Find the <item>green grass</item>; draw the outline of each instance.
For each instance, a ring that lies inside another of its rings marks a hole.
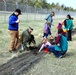
[[[76,60],[75,62],[76,56],[76,52],[75,48],[76,44],[75,46],[76,40],[76,36],[73,36],[73,41],[72,42],[68,42],[69,44],[69,48],[67,52],[65,57],[60,59],[61,58],[57,58],[51,53],[52,54],[47,54],[39,61],[33,65],[32,66],[29,70],[31,71],[27,72],[27,74],[25,74],[26,71],[23,72],[23,75],[76,75],[76,70],[75,72],[76,68]]]
[[[0,26],[0,64],[1,64],[5,63],[8,59],[9,58],[11,57],[11,53],[9,53],[9,50],[10,38],[8,31],[8,23],[7,22],[5,23],[1,23]],[[30,26],[31,26],[35,29],[34,30],[32,34],[34,34],[36,39],[37,44],[38,44],[42,41],[40,41],[42,36],[41,37],[42,34],[44,22],[42,21],[43,22],[39,21],[21,21],[20,25],[19,23],[20,29],[19,28],[20,32],[20,33],[24,30],[28,28]]]
[[[73,39],[73,41],[72,42],[68,42],[69,44],[69,48],[67,54],[65,58],[59,59],[55,58],[53,54],[52,53],[50,54],[46,54],[42,60],[36,64],[33,65],[30,70],[27,74],[28,75],[76,75],[76,70],[75,72],[76,68],[76,60],[75,62],[76,58],[76,52],[75,48],[76,44],[76,37],[74,34]],[[7,30],[8,24],[6,21],[5,23],[4,23],[0,21],[0,65],[4,63],[11,57],[11,53],[9,53],[9,49],[10,37],[8,33],[8,28]],[[35,36],[35,38],[38,45],[41,41],[42,37],[44,22],[45,21],[31,21],[33,20],[29,21],[25,21],[25,18],[22,18],[21,16],[20,21],[21,21],[19,25],[20,27],[20,33],[24,30],[28,28],[28,26],[32,26],[34,29],[33,33]],[[56,31],[56,27],[59,21],[60,22],[64,20],[65,19],[55,19],[54,22],[54,26],[52,26],[52,35],[54,36]],[[75,18],[74,20],[74,25],[76,25]],[[7,21],[8,21],[8,15],[7,17]]]

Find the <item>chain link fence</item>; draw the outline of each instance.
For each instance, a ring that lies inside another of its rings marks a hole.
[[[50,10],[48,9],[37,8],[35,7],[29,6],[26,4],[27,5],[21,4],[16,3],[18,2],[12,3],[8,3],[4,1],[6,0],[2,0],[5,2],[0,2],[0,16],[1,18],[0,23],[7,22],[8,20],[9,15],[13,13],[14,10],[18,8],[21,9],[22,13],[22,15],[21,20],[25,21],[30,20],[28,21],[33,20],[44,20],[44,19],[46,15],[47,14],[51,12],[52,11],[54,11],[56,15],[55,14],[55,19],[56,19],[60,18],[58,19],[62,18],[66,18],[64,17],[68,14],[70,14],[75,17],[76,16],[76,12],[66,11],[61,10],[51,9]]]

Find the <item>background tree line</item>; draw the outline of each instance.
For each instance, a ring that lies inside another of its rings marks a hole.
[[[21,4],[27,4],[34,7],[39,8],[54,9],[61,10],[74,11],[76,11],[76,9],[71,8],[73,7],[68,7],[63,4],[61,5],[58,3],[55,4],[54,2],[50,4],[49,2],[48,4],[46,0],[6,0],[6,2],[17,2]]]

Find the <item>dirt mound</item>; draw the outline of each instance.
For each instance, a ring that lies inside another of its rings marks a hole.
[[[0,75],[20,75],[23,70],[26,70],[27,72],[27,70],[32,64],[32,63],[36,62],[36,61],[41,59],[44,54],[43,52],[42,52],[38,54],[37,53],[39,49],[37,48],[38,49],[33,48],[35,49],[32,48],[32,51],[27,52],[29,53],[24,53],[21,55],[10,60],[6,63],[0,66]]]

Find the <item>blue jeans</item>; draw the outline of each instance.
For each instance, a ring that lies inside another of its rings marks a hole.
[[[47,38],[48,36],[48,34],[47,33],[43,33],[45,34],[42,36]]]
[[[60,57],[60,56],[65,54],[67,52],[57,51],[56,51],[54,46],[46,46],[50,52],[52,52],[56,57]]]
[[[47,39],[48,35],[51,35],[51,32],[49,28],[48,29],[47,33],[45,33],[44,32],[43,37],[46,37]]]
[[[48,30],[48,34],[51,35],[51,32],[49,27]]]

